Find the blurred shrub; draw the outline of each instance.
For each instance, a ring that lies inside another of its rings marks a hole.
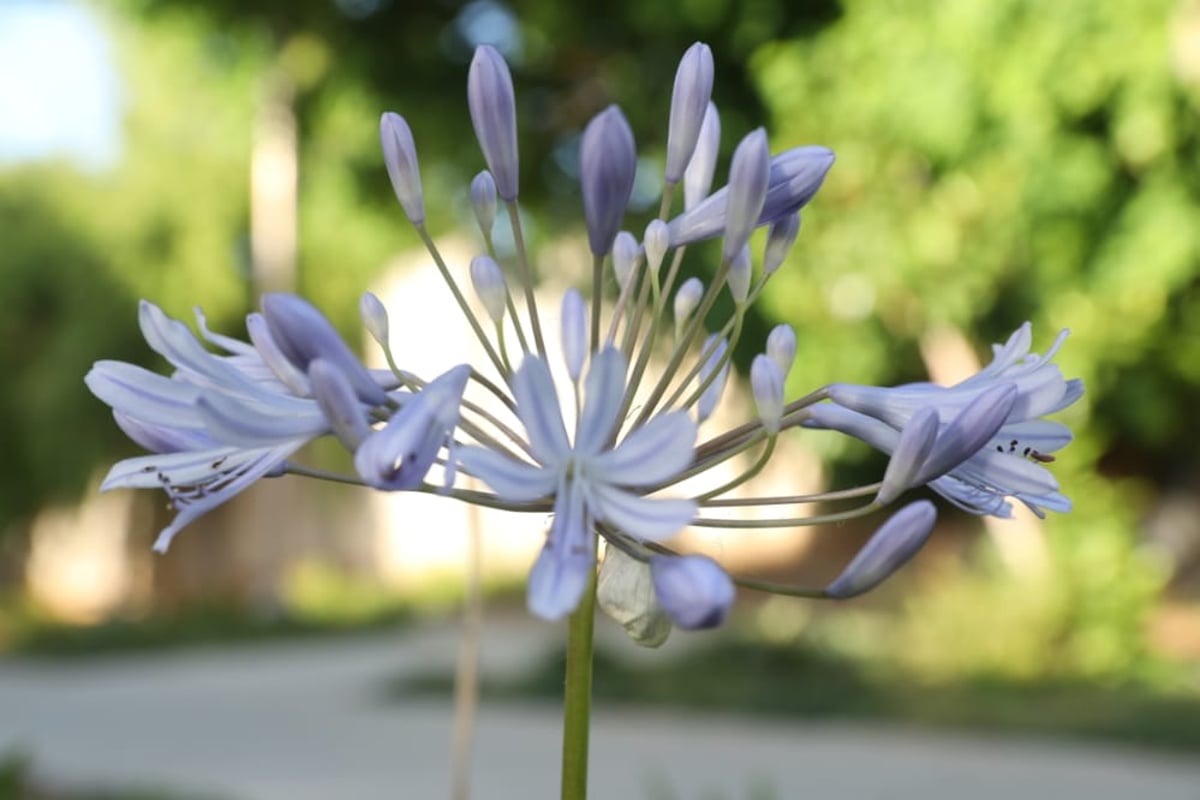
[[[1060,361],[1067,376],[1083,376],[1089,392],[1080,406],[1062,415],[1079,437],[1053,467],[1076,506],[1075,513],[1048,521],[1053,574],[1033,592],[1022,579],[992,568],[930,586],[911,605],[905,646],[912,660],[931,670],[1112,676],[1145,664],[1144,622],[1166,576],[1139,551],[1138,522],[1159,487],[1198,461],[1195,451],[1179,447],[1194,436],[1194,410],[1200,402],[1199,270],[1200,236],[1200,66],[1189,43],[1200,29],[1195,7],[1166,0],[1101,5],[1078,0],[1049,4],[1020,0],[897,3],[870,0],[845,4],[842,16],[815,36],[782,40],[759,48],[754,63],[764,101],[775,114],[774,148],[817,141],[836,148],[839,159],[807,219],[800,245],[764,297],[768,313],[800,330],[798,385],[840,380],[885,384],[924,379],[917,340],[940,325],[964,329],[978,342],[1000,341],[1024,319],[1034,320],[1036,349],[1043,352],[1060,326],[1073,329]]]
[[[72,176],[52,170],[31,170],[7,176],[0,184],[0,228],[3,232],[0,262],[0,367],[5,379],[0,396],[0,439],[4,444],[4,458],[0,466],[0,530],[46,503],[64,501],[81,493],[97,464],[123,438],[113,424],[110,413],[87,393],[82,378],[96,359],[113,358],[137,360],[141,349],[136,324],[136,299],[112,277],[104,247],[61,208],[55,193],[67,191]]]

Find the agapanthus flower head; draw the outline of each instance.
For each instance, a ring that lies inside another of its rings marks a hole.
[[[600,603],[642,644],[660,643],[671,625],[693,630],[717,625],[729,615],[737,584],[808,597],[850,597],[874,587],[912,557],[933,529],[937,511],[925,500],[897,511],[829,587],[784,587],[730,574],[708,555],[679,552],[675,536],[688,527],[734,530],[818,525],[871,515],[922,483],[974,513],[1007,515],[1011,496],[1039,511],[1070,508],[1044,463],[1071,438],[1066,426],[1042,418],[1073,403],[1083,391],[1051,362],[1064,337],[1044,356],[1030,355],[1030,327],[1021,327],[979,374],[950,388],[919,383],[890,389],[835,383],[786,403],[785,392],[797,348],[796,332],[781,324],[762,343],[748,373],[757,414],[721,431],[717,412],[745,326],[746,313],[784,261],[800,230],[799,210],[817,193],[834,159],[829,149],[809,144],[771,156],[765,129],[751,131],[734,150],[728,185],[710,193],[719,153],[720,121],[711,97],[713,57],[700,43],[686,52],[677,73],[667,134],[666,184],[656,218],[628,220],[643,238],[624,230],[638,162],[633,133],[615,104],[597,113],[581,135],[580,190],[592,267],[589,296],[575,287],[564,292],[558,328],[562,359],[548,351],[518,206],[517,122],[511,73],[496,49],[480,46],[467,76],[468,107],[488,168],[474,178],[469,191],[482,236],[481,250],[468,264],[449,264],[428,231],[413,134],[403,116],[385,113],[380,127],[385,163],[394,190],[486,357],[479,365],[453,364],[434,377],[416,375],[391,348],[387,311],[373,294],[361,298],[362,321],[387,357],[389,370],[368,370],[318,309],[296,295],[270,294],[246,322],[250,343],[214,334],[198,318],[204,341],[148,303],[139,315],[147,343],[173,365],[169,377],[117,362],[99,362],[87,377],[88,387],[113,409],[118,425],[152,454],[116,464],[104,486],[164,488],[179,513],[158,541],[161,550],[184,524],[267,476],[311,473],[293,455],[310,440],[332,433],[352,455],[356,474],[336,477],[380,490],[439,493],[462,501],[550,518],[544,542],[530,572],[526,602],[535,615],[554,620],[574,612],[596,583],[601,539],[605,540]],[[768,496],[751,493],[782,434],[803,426],[836,430],[866,441],[892,455],[881,483],[817,494]],[[691,243],[725,236],[715,275],[696,270],[685,257]],[[490,238],[499,195],[513,222],[513,255],[498,255]],[[758,265],[748,240],[760,226],[770,226]],[[484,309],[482,317],[466,299],[461,282],[470,281]],[[718,299],[727,286],[734,299],[732,314],[722,320]],[[844,504],[826,513],[791,511],[811,503]],[[683,183],[683,211],[672,217],[679,182]]]

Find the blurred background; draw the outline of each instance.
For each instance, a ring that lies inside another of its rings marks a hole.
[[[772,324],[790,322],[800,337],[791,395],[834,380],[878,384],[962,378],[1026,319],[1042,352],[1064,326],[1072,330],[1058,363],[1088,386],[1083,401],[1062,415],[1078,437],[1051,467],[1077,506],[1069,516],[987,523],[946,509],[930,547],[876,595],[839,605],[743,595],[733,624],[718,634],[682,637],[645,659],[611,636],[597,675],[598,702],[770,714],[776,720],[850,719],[1091,739],[1198,754],[1200,742],[1200,1],[1040,2],[1029,0],[812,0],[614,0],[568,4],[542,0],[0,0],[0,648],[9,664],[71,664],[86,682],[94,655],[135,659],[180,645],[352,632],[455,629],[470,525],[482,529],[490,614],[535,639],[524,662],[487,685],[496,696],[553,699],[561,685],[553,625],[527,631],[520,592],[541,528],[527,520],[474,520],[458,507],[282,479],[264,484],[185,530],[165,557],[148,549],[169,514],[157,493],[96,493],[108,465],[135,452],[81,380],[96,359],[121,359],[159,368],[135,327],[138,298],[149,298],[180,318],[202,306],[211,329],[239,336],[260,291],[298,290],[327,311],[351,342],[362,344],[356,304],[365,287],[383,293],[397,319],[397,355],[417,359],[461,346],[440,322],[432,270],[395,202],[378,152],[377,119],[383,109],[405,114],[417,140],[431,226],[464,268],[475,248],[467,182],[483,166],[464,104],[467,65],[477,43],[495,44],[512,65],[519,106],[523,211],[550,281],[569,282],[582,249],[576,174],[578,133],[595,112],[618,101],[634,129],[642,159],[638,196],[657,197],[673,74],[681,52],[696,39],[713,47],[725,158],[744,132],[765,123],[774,151],[809,142],[833,147],[839,160],[806,215],[798,245],[756,306],[739,358],[745,366]],[[841,528],[696,543],[743,571],[809,584],[832,577],[869,531]],[[865,447],[824,434],[794,433],[789,467],[806,487],[874,481],[884,462]],[[14,722],[0,796],[26,797],[29,764],[52,759]],[[387,696],[442,696],[448,671],[431,668],[394,683]],[[730,796],[791,796],[747,781]],[[315,446],[311,462],[339,466],[337,448]],[[700,275],[715,266],[703,248],[688,261]],[[647,796],[675,796],[655,783]]]

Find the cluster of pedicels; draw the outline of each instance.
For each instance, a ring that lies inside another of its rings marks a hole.
[[[471,182],[470,195],[485,246],[464,275],[450,268],[427,231],[417,153],[409,124],[399,114],[383,114],[380,133],[386,168],[403,211],[418,232],[487,358],[483,365],[457,365],[432,378],[403,370],[390,350],[387,311],[372,293],[362,297],[362,321],[387,356],[390,370],[366,369],[318,309],[293,294],[269,294],[246,320],[248,342],[212,333],[197,311],[199,336],[146,301],[138,313],[145,340],[175,368],[168,377],[122,362],[98,362],[85,379],[128,436],[151,453],[115,464],[102,488],[162,488],[177,512],[154,546],[164,551],[181,527],[264,477],[291,473],[360,483],[380,490],[430,492],[485,506],[551,516],[548,535],[528,579],[528,607],[538,616],[552,620],[571,613],[598,574],[600,604],[642,643],[660,643],[673,624],[690,630],[720,624],[733,602],[736,582],[708,556],[677,553],[665,544],[689,525],[722,528],[788,527],[861,517],[891,504],[910,488],[926,485],[969,513],[1008,516],[1012,497],[1039,513],[1071,507],[1044,465],[1072,436],[1064,425],[1043,418],[1080,398],[1082,382],[1065,379],[1052,360],[1066,332],[1044,357],[1030,353],[1030,327],[1021,326],[981,372],[952,387],[916,384],[892,388],[833,384],[787,403],[784,391],[797,346],[794,330],[783,324],[771,331],[749,372],[758,417],[732,429],[699,435],[718,403],[747,308],[780,266],[800,231],[800,209],[815,195],[835,157],[823,146],[796,147],[771,156],[765,130],[749,132],[735,147],[725,187],[711,192],[721,138],[710,49],[697,42],[682,57],[672,93],[660,211],[639,236],[624,229],[638,162],[633,135],[619,107],[610,106],[591,119],[580,139],[580,188],[592,269],[590,301],[572,288],[561,299],[560,353],[548,353],[520,220],[516,105],[510,72],[498,51],[479,46],[468,75],[468,108],[487,168]],[[781,433],[801,426],[840,431],[891,455],[879,483],[817,495],[739,498],[730,493],[762,471]],[[923,498],[896,510],[832,584],[821,588],[770,587],[801,596],[845,598],[867,591],[889,576],[921,547],[936,521],[935,506]],[[290,459],[306,442],[332,433],[354,456],[355,475],[326,475]],[[689,244],[721,236],[721,264],[707,285],[681,268]],[[821,515],[789,513],[753,520],[722,517],[720,510],[753,505],[789,509],[813,502],[858,504]],[[491,233],[501,204],[512,227],[515,255],[500,259]],[[718,482],[712,469],[744,454],[752,456],[741,474]],[[712,324],[713,302],[726,290],[733,301],[731,318]],[[485,313],[477,316],[460,286],[468,279]],[[754,253],[748,241],[757,228],[767,227],[763,250]],[[566,380],[556,380],[550,364],[560,357]],[[598,541],[607,543],[598,572]],[[673,211],[682,188],[682,212]]]

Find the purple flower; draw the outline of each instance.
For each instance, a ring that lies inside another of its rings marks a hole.
[[[581,148],[581,188],[590,248],[594,255],[601,256],[608,254],[619,229],[632,191],[636,168],[636,152],[632,132],[620,109],[613,104],[591,120],[583,133]]]
[[[816,194],[834,161],[834,153],[825,147],[805,146],[791,149],[770,159],[767,194],[756,225],[769,224],[800,209]],[[672,246],[681,246],[721,235],[725,230],[730,187],[724,187],[670,222]]]
[[[881,526],[845,569],[826,589],[826,594],[832,598],[845,599],[857,596],[873,589],[897,571],[919,551],[928,538],[936,521],[936,509],[929,500],[919,500],[900,509]]]
[[[475,133],[499,194],[506,201],[513,201],[518,197],[519,169],[515,101],[511,74],[502,56],[491,45],[481,45],[476,49],[468,74],[468,105]]]
[[[392,112],[387,112],[382,115],[380,123],[380,135],[385,163],[394,191],[406,215],[415,226],[424,224],[425,214],[418,160],[411,130],[403,117]]]
[[[709,47],[698,41],[687,50],[681,60],[676,74],[669,117],[665,179],[668,184],[675,184],[679,182],[696,148],[701,128],[710,100],[714,76],[713,58]]]
[[[724,621],[735,598],[736,592],[733,582],[721,567],[709,557],[700,555],[672,556],[654,555],[650,559],[655,592],[659,603],[676,625],[686,630],[706,629],[716,627]]]

